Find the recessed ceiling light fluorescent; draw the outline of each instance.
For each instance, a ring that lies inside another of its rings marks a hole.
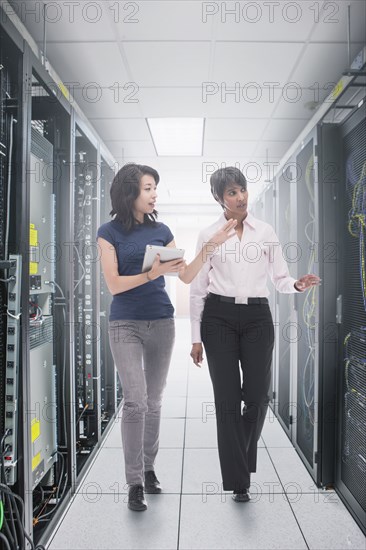
[[[154,144],[156,152],[158,156],[202,156],[203,152],[203,144],[204,122],[204,118],[148,118],[147,121]]]

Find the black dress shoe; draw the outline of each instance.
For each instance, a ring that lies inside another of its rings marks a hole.
[[[146,471],[145,474],[145,492],[149,494],[157,494],[162,492],[162,487],[161,489],[160,483],[156,476],[154,471]]]
[[[232,497],[235,502],[248,502],[251,498],[249,491],[249,489],[244,489],[243,491],[237,492],[234,491]]]
[[[147,503],[144,497],[144,489],[142,485],[136,484],[129,487],[128,502],[128,508],[135,511],[143,511],[147,509]]]

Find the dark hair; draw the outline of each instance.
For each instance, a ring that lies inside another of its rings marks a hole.
[[[227,167],[216,170],[211,176],[210,179],[211,192],[216,201],[221,204],[223,200],[224,191],[229,184],[234,184],[238,185],[247,189],[247,182],[245,177],[239,169],[235,167]]]
[[[111,184],[110,193],[112,208],[110,215],[112,216],[116,215],[116,219],[123,225],[125,230],[129,231],[136,225],[140,223],[134,218],[133,206],[141,191],[140,186],[141,178],[145,175],[151,175],[154,179],[157,185],[160,179],[158,172],[154,169],[148,166],[132,163],[128,163],[121,168],[115,176]],[[156,223],[157,215],[157,211],[153,210],[152,214],[144,214],[144,224],[153,225]]]

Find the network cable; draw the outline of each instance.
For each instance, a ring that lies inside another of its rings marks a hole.
[[[317,291],[316,287],[312,287],[306,294],[303,304],[302,313],[303,319],[306,329],[306,336],[308,347],[308,352],[302,375],[302,385],[303,399],[308,412],[308,415],[311,426],[314,426],[315,421],[314,416],[314,374],[315,352],[315,343],[316,295]],[[311,176],[314,170],[314,155],[312,154],[307,163],[305,171],[305,181],[310,199],[309,204],[309,213],[310,221],[306,224],[304,232],[306,238],[309,243],[310,253],[307,266],[307,272],[311,274],[314,270],[315,258],[315,223],[314,200],[315,193],[314,188],[314,180]],[[313,432],[308,432],[308,438],[311,439]]]
[[[366,262],[365,253],[366,211],[366,162],[364,162],[361,171],[360,177],[355,180],[352,168],[353,164],[353,157],[351,156],[348,161],[346,166],[347,182],[348,183],[347,187],[352,187],[348,190],[351,192],[351,209],[349,213],[349,218],[348,229],[351,236],[359,239],[360,267],[360,273],[361,287],[364,306],[366,312]]]
[[[342,460],[347,463],[351,459],[355,460],[358,465],[359,449],[355,450],[356,442],[351,439],[351,427],[356,429],[362,439],[364,437],[364,424],[359,420],[357,410],[361,415],[366,406],[365,388],[362,387],[362,379],[356,374],[362,372],[366,362],[365,357],[360,357],[353,348],[352,343],[357,341],[359,335],[361,342],[365,342],[366,326],[360,326],[358,330],[354,328],[347,334],[344,340],[344,378],[346,387],[344,409],[345,433],[342,454]],[[365,244],[366,220],[366,161],[362,165],[359,173],[357,169],[357,163],[361,150],[359,149],[350,154],[346,162],[346,189],[351,201],[351,206],[348,217],[348,231],[351,236],[359,240],[359,263],[360,285],[364,309],[366,313],[366,277]]]
[[[61,461],[61,470],[58,481],[55,488],[45,500],[45,502],[39,514],[35,517],[33,521],[33,525],[36,525],[40,522],[44,521],[48,521],[50,517],[54,514],[63,498],[67,486],[68,480],[68,476],[66,471],[65,473],[65,460],[63,455],[59,450],[54,453],[60,455]],[[53,509],[47,513],[43,513],[44,510],[54,497],[56,501]],[[60,489],[63,484],[62,491],[60,495]]]
[[[26,546],[26,540],[30,544],[31,550],[46,550],[42,544],[36,546],[25,530],[24,523],[25,523],[24,512],[24,502],[20,496],[14,493],[7,483],[4,457],[7,451],[7,446],[5,446],[5,442],[10,430],[6,430],[0,442],[0,501],[2,504],[2,523],[3,531],[0,538],[4,543],[7,550],[25,550]],[[6,503],[4,508],[3,501]],[[5,513],[7,511],[7,517]]]
[[[66,418],[66,337],[64,337],[63,357],[62,378],[62,392],[63,400],[62,398],[63,416],[63,431],[65,448],[67,445]],[[65,330],[66,330],[66,299],[63,290],[59,284],[55,281],[45,281],[45,284],[50,285],[54,285],[58,289],[60,293],[62,298],[62,302],[57,305],[61,305]]]

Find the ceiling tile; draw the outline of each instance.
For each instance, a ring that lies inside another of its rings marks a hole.
[[[230,139],[235,140],[239,139],[256,140],[260,138],[267,123],[267,120],[263,119],[223,118],[210,118],[206,120],[205,129],[205,141],[207,142],[211,140],[226,140]]]
[[[214,5],[203,10],[206,19],[215,23],[215,35],[217,39],[252,41],[306,41],[315,21],[314,11],[311,7],[315,1],[300,0],[302,2],[290,2],[286,0],[275,1],[277,2],[250,2],[246,1],[236,2],[222,2],[206,3]],[[214,13],[206,15],[204,11]]]
[[[140,88],[137,95],[139,99],[142,111],[144,117],[177,117],[186,116],[190,117],[237,118],[263,118],[270,117],[274,109],[276,102],[268,102],[268,93],[263,93],[261,98],[255,102],[247,101],[244,97],[237,103],[234,96],[229,96],[225,97],[223,102],[219,88],[214,94],[208,95],[201,87],[183,88]],[[278,89],[275,93],[276,100],[280,97],[281,93]]]
[[[74,96],[76,101],[87,117],[92,118],[98,117],[107,118],[111,118],[130,117],[135,118],[141,116],[140,102],[134,103],[123,101],[123,98],[122,94],[118,101],[114,101],[113,93],[107,89],[103,89],[100,99],[96,102],[86,100],[85,96],[80,89],[75,89]]]
[[[336,0],[338,1],[325,2],[323,9],[317,15],[318,24],[311,37],[311,41],[329,42],[334,41],[342,41],[347,42],[348,16],[348,5],[351,5],[351,15],[350,19],[351,27],[351,41],[356,42],[365,42],[366,2],[363,0]],[[318,11],[318,6],[316,11],[314,14]]]
[[[143,87],[139,89],[138,95],[142,112],[144,117],[196,117],[205,116],[205,107],[202,103],[202,95],[200,87],[191,87],[171,88],[167,87],[145,88]]]
[[[210,40],[212,33],[212,22],[204,23],[202,16],[202,3],[195,0],[173,1],[158,1],[151,0],[126,3],[126,1],[113,2],[112,6],[113,20],[118,21],[116,25],[120,38],[126,41],[133,40]]]
[[[144,118],[112,118],[106,119],[92,118],[90,121],[96,129],[104,138],[104,140],[114,140],[118,139],[127,140],[129,139],[134,140],[147,140],[151,139],[150,133],[146,122]]]
[[[304,88],[313,88],[316,95],[318,86],[323,88],[328,85],[328,93],[331,93],[331,83],[337,83],[348,66],[347,46],[344,44],[329,44],[325,43],[319,44],[312,43],[307,45],[306,49],[298,66],[291,77],[291,81]],[[352,54],[351,56],[352,60],[361,48],[361,45],[351,44],[351,50]]]
[[[247,157],[251,157],[256,145],[256,141],[241,141],[238,140],[234,141],[205,141],[204,148],[204,155],[221,155],[235,157],[240,158]]]
[[[105,142],[107,146],[113,155],[119,158],[127,157],[132,156],[145,157],[155,157],[155,150],[151,140],[149,141],[134,141],[130,140],[126,141],[110,141],[106,140]]]
[[[78,2],[49,2],[49,17],[56,17],[61,7],[60,20],[47,22],[47,55],[55,70],[65,82],[76,81],[82,85],[94,82],[97,86],[74,89],[75,99],[115,157],[120,167],[127,162],[146,163],[158,169],[162,179],[158,191],[160,204],[189,202],[215,204],[210,193],[209,177],[217,168],[234,165],[242,169],[249,181],[250,202],[259,193],[269,176],[266,154],[270,162],[278,162],[315,112],[316,100],[323,101],[331,89],[320,89],[318,99],[315,90],[309,88],[317,80],[322,87],[328,81],[338,81],[348,64],[346,41],[347,3],[351,2],[352,59],[361,48],[361,44],[354,42],[364,40],[365,2],[356,0],[326,2],[278,0],[270,3],[241,1],[204,3],[194,0],[163,1],[143,0],[139,2],[78,0]],[[146,123],[146,117],[205,117],[205,157],[157,157]],[[24,23],[41,47],[43,41],[43,21],[29,10],[39,10],[43,2],[12,0],[12,4],[17,6]],[[272,93],[265,82],[280,82],[281,87]],[[232,7],[239,10],[239,18],[224,12]],[[324,9],[316,24],[316,11],[323,3]],[[205,16],[204,10],[210,7],[215,13]],[[296,15],[300,15],[298,22],[290,22]],[[296,83],[293,88],[286,86],[290,81]],[[254,23],[248,20],[256,16],[260,16]],[[131,81],[133,87],[122,88]],[[272,8],[274,20],[269,21]],[[257,86],[247,87],[253,81]]]
[[[84,43],[70,44],[54,43],[49,45],[48,50],[48,57],[52,65],[65,83],[70,82],[78,82],[83,88],[84,95],[93,97],[92,89],[88,90],[91,83],[96,83],[98,88],[103,87],[107,88],[105,93],[110,95],[112,98],[117,97],[117,83],[121,88],[130,80],[124,68],[121,56],[117,45],[112,43]],[[119,93],[124,94],[123,89]]]
[[[266,141],[262,140],[258,142],[254,152],[254,156],[258,157],[266,157],[268,154],[268,158],[277,157],[281,158],[286,152],[290,147],[292,143],[291,141]]]
[[[281,86],[285,85],[299,55],[303,48],[302,44],[270,43],[263,44],[251,43],[230,42],[226,43],[217,43],[215,49],[213,76],[213,82],[220,86],[220,90],[234,89],[238,82],[242,89],[240,97],[247,97],[251,99],[257,97],[254,90],[258,88],[258,95],[268,82],[279,82]]]
[[[46,33],[47,43],[54,41],[86,41],[111,40],[112,29],[111,24],[111,20],[106,10],[104,1],[91,2],[87,0],[47,2],[28,0],[10,0],[15,12],[16,13],[32,35],[35,41],[43,45],[43,4],[46,4]]]
[[[206,92],[205,102],[201,103],[204,110],[205,116],[214,118],[218,117],[229,118],[269,118],[273,111],[277,101],[281,94],[280,90],[274,90],[273,95],[273,100],[268,89],[261,90],[256,87],[255,96],[243,94],[238,97],[231,94],[225,95],[225,91],[221,93],[221,84],[208,96]]]
[[[269,141],[272,140],[284,140],[294,141],[298,135],[299,135],[306,124],[307,121],[302,119],[300,120],[292,119],[271,119],[262,137],[262,139]]]
[[[129,66],[130,66],[134,81],[140,86],[200,86],[203,81],[207,80],[210,55],[210,42],[195,42],[130,42],[123,44]]]
[[[282,119],[286,118],[290,119],[292,118],[308,120],[312,117],[316,110],[318,105],[329,95],[331,89],[327,90],[317,89],[301,88],[296,84],[291,88],[284,90],[273,112],[273,117]],[[320,102],[316,101],[318,98]]]

